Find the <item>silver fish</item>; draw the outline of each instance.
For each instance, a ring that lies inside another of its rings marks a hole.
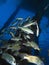
[[[8,48],[12,49],[12,51],[17,50],[15,51],[19,51],[21,47],[19,43],[17,43]]]
[[[11,35],[13,37],[15,37],[14,33],[10,31],[9,32],[9,27],[8,30],[5,32]]]
[[[16,41],[23,40],[21,38],[15,37],[13,38],[11,38],[11,40]]]
[[[4,29],[0,32],[5,32],[5,29]]]
[[[16,21],[12,22],[12,26],[13,26],[17,25],[17,21],[22,21],[24,19],[22,18],[16,18]]]
[[[34,34],[34,32],[30,29],[26,27],[17,27],[26,33],[29,34]]]
[[[26,54],[20,54],[21,58],[22,58],[21,61],[24,59],[28,60],[28,62],[33,63],[37,65],[44,65],[43,61],[39,58],[39,57]]]
[[[34,22],[32,21],[34,20],[31,21],[27,24],[22,27],[28,27],[32,25],[36,25],[37,29],[36,32],[37,30],[36,35],[38,38],[39,34],[39,29],[38,25],[36,21]]]
[[[33,48],[36,50],[39,50],[40,52],[40,49],[38,45],[34,42],[26,42],[28,43],[24,43],[22,44]]]
[[[39,35],[39,27],[37,22],[36,24],[37,28],[36,33],[37,38]]]
[[[13,32],[9,32],[12,37],[16,37],[15,36]]]
[[[30,36],[28,35],[27,34],[26,38],[30,39]]]
[[[16,30],[17,28],[13,26],[10,26],[10,29]]]
[[[22,18],[16,18],[16,20],[21,21],[24,19]]]
[[[17,43],[17,41],[11,44],[12,43],[8,43],[8,42],[3,40],[2,44],[3,42],[3,44],[0,48],[3,49],[1,48],[5,48],[5,52],[9,49],[13,50],[12,51],[16,50],[16,51],[20,49],[20,42],[18,41]]]
[[[27,17],[26,21],[30,21],[30,17],[31,16]]]
[[[46,5],[48,6],[45,6],[44,10],[47,10],[49,6],[49,4]]]
[[[32,25],[35,25],[36,22],[34,22],[30,21],[29,23],[23,26],[24,27],[28,27]]]
[[[2,56],[2,58],[8,62],[8,63],[12,65],[16,65],[16,62],[15,58],[11,55],[7,53],[3,53]]]
[[[11,26],[13,26],[17,25],[17,21],[14,21],[14,23],[13,21]]]
[[[26,39],[30,39],[30,36],[28,35],[24,35],[25,40]]]

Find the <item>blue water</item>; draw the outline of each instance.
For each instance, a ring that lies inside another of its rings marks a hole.
[[[41,48],[40,55],[42,58],[46,58],[44,60],[45,65],[49,65],[49,51],[48,53],[49,47],[49,26],[46,26],[49,24],[48,21],[48,17],[44,15],[43,16],[40,22],[40,27],[41,31],[38,39],[40,48]],[[4,0],[6,1],[2,0],[3,1],[0,0],[0,29],[3,27],[5,22],[7,22],[7,21],[14,11],[18,8],[21,3],[22,0],[11,0],[13,1],[9,0]],[[16,15],[13,20],[17,17],[21,17],[25,18],[29,16],[32,17],[37,13],[33,11],[32,11],[22,8],[21,9],[21,5],[16,14]],[[4,37],[2,38],[10,38],[8,37],[7,36],[7,35]],[[1,44],[0,43],[0,45],[1,45]]]

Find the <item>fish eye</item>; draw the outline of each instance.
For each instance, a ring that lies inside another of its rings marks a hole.
[[[16,63],[16,61],[13,62]]]

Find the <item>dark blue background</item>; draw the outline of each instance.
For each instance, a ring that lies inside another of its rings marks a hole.
[[[31,17],[35,16],[37,11],[38,11],[38,9],[40,6],[39,5],[40,5],[40,3],[42,1],[44,2],[44,4],[42,4],[42,7],[45,4],[45,1],[48,2],[48,0],[47,1],[46,0],[44,1],[44,0],[34,0],[33,1],[31,0],[29,1],[29,0],[27,0],[24,2],[24,0],[0,0],[0,30],[3,27],[5,22],[7,22],[9,20],[11,23],[16,17],[22,17],[25,18],[29,16]],[[46,13],[42,17],[41,21],[40,21],[40,28],[41,28],[41,32],[39,36],[38,41],[39,41],[39,45],[41,49],[41,51],[40,51],[40,55],[42,58],[46,58],[44,59],[45,65],[49,65],[49,51],[48,50],[49,50],[49,13],[48,12],[49,10],[46,11]],[[12,18],[11,16],[12,16],[13,13],[15,14],[13,16],[15,16]],[[11,17],[11,19],[9,19]],[[15,12],[15,13],[14,12]]]

